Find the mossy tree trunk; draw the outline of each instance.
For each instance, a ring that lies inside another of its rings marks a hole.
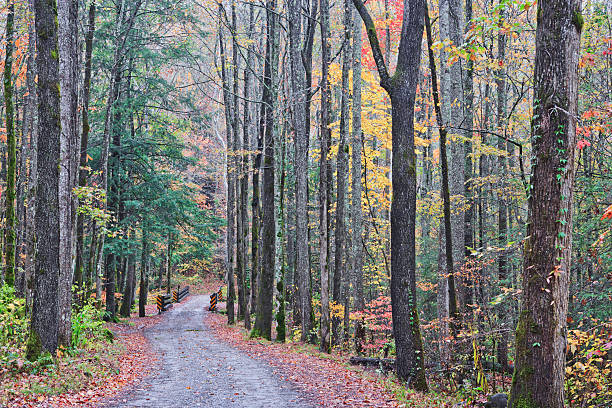
[[[532,122],[532,170],[528,200],[528,220],[523,262],[521,309],[516,334],[516,348],[515,365],[509,405],[516,408],[538,407],[545,408],[560,408],[564,406],[564,391],[566,332],[572,237],[572,201],[575,172],[576,123],[579,47],[583,20],[580,12],[581,0],[543,0],[538,2],[534,80],[534,102]]]
[[[55,0],[35,0],[34,4],[37,50],[36,63],[38,74],[38,85],[37,89],[38,101],[38,171],[36,195],[37,209],[35,219],[36,242],[37,250],[35,262],[34,295],[30,330],[26,354],[29,360],[34,360],[43,352],[48,351],[53,355],[58,346],[58,336],[60,324],[59,304],[60,250],[59,176],[60,144],[60,100],[57,8]]]
[[[275,247],[276,233],[274,184],[275,174],[275,144],[273,126],[275,99],[276,68],[278,61],[278,50],[276,42],[277,37],[276,0],[268,0],[266,5],[267,25],[266,52],[263,83],[263,92],[262,101],[266,106],[264,118],[265,124],[265,134],[263,158],[262,214],[261,266],[257,300],[255,328],[253,333],[270,340],[273,314],[273,298],[275,263]]]

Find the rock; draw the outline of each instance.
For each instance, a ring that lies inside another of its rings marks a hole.
[[[483,406],[486,408],[507,408],[508,400],[507,394],[501,393],[500,393],[490,396],[489,396],[488,402]]]

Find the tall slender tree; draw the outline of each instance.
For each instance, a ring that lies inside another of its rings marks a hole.
[[[3,78],[6,119],[7,153],[7,174],[6,197],[6,222],[4,252],[6,268],[4,274],[5,283],[9,286],[14,286],[15,278],[16,244],[16,221],[15,209],[16,187],[16,172],[17,158],[16,139],[14,119],[13,82],[12,78],[13,64],[14,32],[14,1],[9,0],[8,5],[8,13],[6,19],[6,40],[4,69]]]
[[[72,265],[73,237],[76,218],[75,198],[72,191],[77,184],[75,154],[79,140],[79,134],[77,130],[78,102],[78,55],[77,51],[78,31],[77,23],[78,15],[78,0],[58,0],[58,30],[60,73],[60,105],[61,127],[60,186],[59,195],[60,209],[60,283],[62,287],[60,291],[60,333],[59,344],[67,346],[71,344],[71,319],[73,270]]]
[[[292,98],[294,102],[292,111],[295,151],[296,199],[296,276],[298,291],[298,300],[302,330],[302,341],[309,340],[311,327],[310,322],[311,305],[310,296],[310,270],[308,240],[308,142],[307,115],[311,114],[307,108],[307,85],[305,81],[306,74],[300,49],[301,25],[302,20],[300,16],[301,0],[289,0],[288,5],[289,20],[290,64],[290,86]]]
[[[362,23],[358,13],[354,10],[353,25],[353,73],[352,82],[353,94],[352,107],[351,160],[352,169],[351,174],[351,184],[352,188],[351,197],[351,271],[354,284],[354,308],[359,311],[365,308],[363,281],[363,247],[362,243],[363,221],[362,206],[361,202],[362,196],[362,141],[363,137],[361,125],[362,83],[361,75]],[[365,337],[365,328],[363,320],[357,320],[355,330],[355,347],[357,352],[361,353]]]
[[[278,51],[276,43],[276,0],[268,0],[266,4],[267,28],[265,61],[262,102],[266,107],[264,114],[265,133],[262,169],[263,173],[262,200],[262,233],[261,266],[257,300],[256,317],[254,328],[255,334],[270,340],[271,335],[273,308],[273,299],[275,264],[275,246],[276,232],[274,183],[275,177],[275,140],[273,119],[274,114],[276,71],[276,63],[278,59],[274,56]]]
[[[348,299],[348,290],[346,276],[346,252],[347,230],[346,224],[347,190],[347,178],[349,169],[348,158],[348,146],[347,141],[349,129],[349,73],[351,65],[351,53],[350,42],[352,26],[352,0],[344,0],[344,42],[342,56],[341,91],[340,136],[337,158],[337,183],[336,206],[334,271],[333,300],[335,305],[345,304],[345,298]],[[332,341],[334,345],[339,345],[340,328],[342,320],[339,314],[334,314],[332,321]],[[348,310],[345,310],[345,316],[348,317]]]
[[[320,328],[321,336],[320,349],[325,352],[329,352],[331,347],[330,333],[329,270],[330,241],[329,237],[330,217],[329,213],[331,173],[328,158],[331,142],[330,116],[331,112],[331,86],[329,80],[329,67],[331,62],[330,43],[330,9],[328,0],[320,0],[321,16],[320,20],[321,38],[321,82],[320,136],[319,187],[319,263],[321,282],[321,317]]]
[[[91,88],[92,64],[93,40],[95,29],[96,1],[92,0],[89,7],[88,16],[88,25],[85,40],[85,47],[84,64],[85,62],[82,103],[82,117],[81,122],[82,126],[78,178],[78,187],[85,187],[87,183],[87,170],[89,135],[90,128],[89,119],[89,108]],[[82,289],[84,284],[85,265],[84,258],[84,254],[85,250],[84,245],[84,214],[78,211],[76,225],[76,246],[75,281],[78,287]],[[91,278],[93,271],[87,270],[87,277],[88,283]]]
[[[226,268],[226,277],[228,285],[228,291],[226,305],[228,320],[228,324],[234,324],[235,281],[235,248],[235,228],[236,224],[235,209],[235,184],[236,174],[234,150],[234,135],[232,129],[233,122],[231,94],[230,85],[228,76],[225,49],[224,30],[222,24],[222,18],[224,18],[223,6],[219,2],[219,41],[221,72],[226,129],[226,149],[227,147],[226,160],[227,193],[226,197],[227,217],[226,247],[227,251]]]
[[[366,30],[380,78],[381,85],[390,96],[392,108],[392,179],[393,197],[391,207],[391,291],[393,332],[397,349],[396,372],[401,381],[410,381],[409,387],[419,390],[428,390],[424,369],[423,350],[416,300],[415,224],[416,220],[416,161],[414,139],[414,104],[418,78],[425,11],[425,4],[421,1],[414,2],[406,0],[404,5],[402,26],[395,74],[390,75],[380,47],[375,25],[362,0],[352,0],[365,24]]]

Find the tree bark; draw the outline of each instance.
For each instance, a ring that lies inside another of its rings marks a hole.
[[[241,213],[242,221],[242,245],[240,250],[243,256],[244,270],[243,282],[244,302],[244,312],[245,328],[249,331],[251,328],[250,307],[249,303],[250,295],[246,285],[248,257],[248,241],[249,229],[247,204],[248,202],[248,183],[249,179],[248,175],[249,157],[246,152],[249,148],[249,139],[251,127],[251,115],[249,102],[251,86],[251,71],[253,63],[253,45],[249,44],[247,52],[247,59],[244,71],[244,89],[243,93],[244,97],[243,108],[243,133],[241,161],[240,196],[240,207],[243,209]],[[254,4],[249,5],[249,33],[255,33]]]
[[[261,267],[257,300],[257,314],[254,329],[256,334],[269,340],[271,339],[275,261],[275,249],[276,229],[274,196],[275,146],[273,127],[273,119],[275,100],[275,93],[274,88],[275,84],[276,68],[275,63],[279,60],[274,56],[277,51],[275,42],[276,38],[276,0],[268,0],[266,6],[267,24],[266,55],[264,73],[263,94],[262,101],[267,106],[264,117],[265,125],[265,146],[263,158],[262,214],[262,234]]]
[[[319,255],[321,290],[320,350],[326,352],[330,352],[331,346],[330,331],[329,274],[329,227],[330,223],[329,214],[330,197],[329,190],[331,171],[329,171],[328,155],[331,143],[330,115],[331,107],[331,89],[329,81],[330,49],[330,21],[329,0],[320,0],[321,18],[320,18],[321,40],[321,83],[320,87],[321,95],[320,134],[319,189],[319,237],[320,244]]]
[[[28,311],[32,303],[33,292],[32,289],[34,285],[32,281],[33,272],[35,268],[34,264],[35,260],[35,220],[36,198],[37,172],[37,132],[35,119],[37,107],[37,95],[35,79],[36,75],[36,35],[35,28],[33,23],[28,23],[28,53],[26,77],[26,82],[28,93],[26,105],[28,106],[27,129],[27,133],[29,140],[29,147],[28,151],[29,159],[29,172],[27,180],[27,197],[26,220],[24,236],[24,240],[26,244],[24,268],[24,289]],[[33,14],[33,0],[28,0],[28,11]]]
[[[453,235],[452,234],[450,202],[449,171],[446,146],[447,142],[447,131],[442,114],[440,106],[441,104],[438,92],[436,68],[432,45],[432,38],[430,20],[426,6],[425,24],[427,36],[429,63],[431,74],[432,94],[440,138],[440,154],[441,174],[442,178],[441,185],[441,194],[443,201],[444,225],[444,252],[445,256],[444,260],[445,268],[443,271],[446,276],[446,289],[448,292],[448,308],[449,316],[451,320],[450,324],[453,337],[457,336],[458,313],[455,288],[454,267]]]
[[[534,80],[534,101],[532,127],[533,164],[529,190],[527,236],[525,243],[520,316],[516,332],[516,346],[515,367],[510,396],[509,406],[559,408],[564,406],[564,387],[567,314],[572,237],[572,202],[575,173],[576,121],[579,47],[583,21],[580,0],[544,0],[538,2]]]
[[[60,273],[61,296],[60,301],[60,324],[59,345],[69,346],[71,342],[71,317],[72,295],[71,289],[73,280],[72,259],[74,224],[76,211],[73,190],[76,185],[76,177],[75,154],[79,137],[77,130],[78,98],[78,61],[77,48],[78,30],[77,26],[78,4],[76,0],[58,0],[58,13],[60,76],[61,151],[60,162]]]
[[[132,297],[134,281],[135,271],[135,263],[134,254],[129,254],[127,260],[126,277],[121,308],[120,311],[121,316],[126,317],[130,317],[132,303],[133,301]]]
[[[346,264],[347,256],[346,252],[347,230],[346,225],[347,187],[349,167],[348,160],[348,146],[347,141],[349,129],[349,72],[351,64],[351,51],[350,46],[351,30],[352,4],[351,0],[344,0],[344,42],[342,59],[341,90],[340,138],[337,157],[337,186],[336,207],[334,276],[333,299],[335,305],[345,305],[348,298],[348,280],[346,280]],[[332,322],[332,342],[335,346],[340,344],[340,329],[343,317],[335,313]],[[348,318],[348,308],[344,312]]]
[[[60,106],[59,59],[57,22],[57,9],[55,0],[34,0],[37,54],[36,63],[38,74],[38,147],[37,208],[35,220],[37,243],[37,250],[35,264],[34,295],[29,336],[26,354],[28,359],[33,361],[43,352],[48,351],[53,355],[58,346],[60,323],[60,227],[59,190],[60,172],[59,168],[60,152]]]
[[[150,264],[149,259],[149,253],[148,232],[145,225],[143,225],[142,230],[142,247],[140,272],[139,299],[139,317],[146,317],[146,311],[145,309],[147,301],[148,285],[148,273]]]
[[[5,214],[6,219],[5,242],[4,248],[5,252],[5,264],[4,279],[6,284],[11,287],[15,284],[16,238],[16,222],[15,209],[16,187],[16,167],[17,163],[16,142],[14,119],[13,85],[12,79],[14,36],[14,1],[9,0],[8,5],[8,13],[6,19],[6,36],[5,59],[3,78],[6,119],[7,155],[6,211]]]
[[[226,306],[228,319],[228,324],[234,324],[234,319],[235,283],[234,279],[235,247],[234,249],[236,220],[235,211],[235,188],[236,172],[235,165],[233,131],[232,133],[233,118],[228,75],[226,66],[225,43],[221,22],[222,14],[222,4],[219,2],[219,43],[221,66],[221,73],[223,89],[223,96],[225,112],[226,135],[227,157],[226,161],[227,187],[226,206],[227,210],[227,226],[226,239],[227,253],[226,278],[228,286],[228,293],[226,302]]]
[[[312,308],[310,294],[310,272],[308,230],[308,133],[306,116],[310,114],[306,100],[309,84],[305,84],[305,78],[306,74],[300,52],[301,20],[300,16],[301,0],[292,0],[288,2],[289,22],[290,62],[291,65],[290,78],[291,93],[294,104],[292,116],[293,120],[295,152],[296,198],[296,278],[298,290],[299,307],[302,332],[301,337],[302,341],[306,341],[310,338],[311,324],[310,316]]]
[[[87,172],[86,168],[88,159],[88,143],[90,126],[89,125],[89,110],[91,83],[92,67],[93,38],[95,30],[95,19],[96,7],[95,0],[91,0],[88,15],[88,26],[85,41],[85,63],[83,89],[82,114],[82,127],[78,176],[78,187],[85,187],[87,184]],[[77,213],[76,236],[77,241],[76,248],[75,282],[80,290],[84,289],[84,217],[84,213]],[[81,303],[85,300],[89,286],[82,295]],[[89,278],[94,273],[90,269],[87,274]]]
[[[236,282],[238,297],[238,303],[237,318],[239,321],[244,319],[246,306],[245,291],[246,255],[243,250],[244,246],[244,231],[246,220],[244,212],[246,208],[242,206],[242,181],[245,175],[242,171],[243,155],[241,151],[241,143],[239,131],[240,122],[239,95],[239,78],[240,62],[238,50],[236,4],[233,0],[231,6],[232,29],[232,68],[233,78],[232,82],[233,86],[233,122],[232,126],[234,158],[234,181],[236,192]]]
[[[353,89],[353,117],[352,121],[351,156],[352,169],[351,178],[352,191],[351,200],[351,222],[352,226],[351,245],[351,267],[354,284],[354,309],[360,311],[364,310],[365,304],[363,285],[363,257],[362,230],[363,218],[361,201],[362,191],[361,179],[362,175],[362,141],[363,137],[361,125],[361,90],[362,86],[361,71],[362,23],[358,14],[354,10],[353,27],[353,77],[352,81]],[[365,326],[363,320],[357,320],[355,330],[355,348],[358,354],[362,352],[365,339]]]

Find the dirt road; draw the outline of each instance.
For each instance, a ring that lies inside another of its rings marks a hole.
[[[151,328],[145,330],[145,335],[151,343],[152,347],[161,363],[155,373],[146,378],[133,389],[106,402],[103,406],[107,408],[130,407],[218,407],[271,407],[275,408],[290,407],[313,407],[311,403],[297,392],[289,383],[281,381],[267,363],[254,359],[218,340],[212,335],[204,322],[204,315],[207,311],[208,301],[207,296],[191,296],[185,303],[175,305],[170,311],[165,312],[163,321]]]

